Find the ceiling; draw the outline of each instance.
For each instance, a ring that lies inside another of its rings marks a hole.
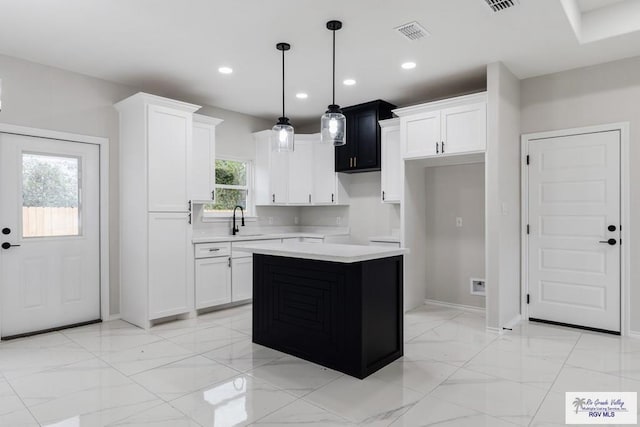
[[[483,0],[305,0],[90,0],[0,0],[3,22],[0,26],[0,53],[129,85],[152,93],[220,107],[274,120],[280,115],[281,57],[274,44],[283,41],[291,43],[292,49],[287,54],[287,114],[295,125],[316,120],[330,102],[331,86],[331,32],[324,27],[327,20],[340,18],[345,25],[337,34],[337,103],[344,106],[379,98],[402,106],[483,87],[487,62],[503,61],[520,79],[632,56],[640,55],[640,32],[580,45],[559,0],[521,0],[517,7],[493,14]],[[432,33],[430,37],[411,42],[400,36],[393,28],[415,20]],[[598,7],[607,0],[582,0],[584,7]],[[399,64],[410,60],[418,63],[414,70],[403,70]],[[221,66],[233,66],[234,74],[222,75],[216,70]],[[355,78],[358,84],[348,87],[341,83],[344,78]],[[294,96],[299,90],[309,93],[308,100],[299,100]]]

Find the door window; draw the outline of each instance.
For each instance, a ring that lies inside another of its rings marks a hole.
[[[81,163],[79,158],[24,152],[22,156],[22,188],[23,192],[22,217],[22,233],[24,238],[63,236],[77,236],[81,234],[80,213],[80,207]]]

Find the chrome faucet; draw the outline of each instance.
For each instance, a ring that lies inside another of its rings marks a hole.
[[[244,210],[242,206],[238,205],[237,204],[234,208],[233,213],[233,218],[232,235],[236,235],[239,231],[239,227],[236,224],[236,210],[239,208],[241,211],[241,226],[245,226],[244,214]]]

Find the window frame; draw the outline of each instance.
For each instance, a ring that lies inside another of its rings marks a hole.
[[[246,208],[244,214],[245,220],[255,221],[255,206],[253,194],[254,173],[253,160],[245,158],[224,155],[222,156],[217,156],[214,160],[214,189],[216,196],[219,189],[247,190]],[[218,184],[215,180],[215,162],[219,160],[239,162],[246,164],[246,185],[236,185]],[[203,222],[214,222],[222,220],[229,220],[233,215],[226,212],[213,212],[204,210],[206,205],[203,205],[202,210],[202,216]]]

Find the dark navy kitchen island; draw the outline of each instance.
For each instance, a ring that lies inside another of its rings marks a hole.
[[[361,379],[380,369],[403,355],[403,249],[365,246],[299,243],[288,243],[245,248],[253,253],[253,342],[302,358]]]

